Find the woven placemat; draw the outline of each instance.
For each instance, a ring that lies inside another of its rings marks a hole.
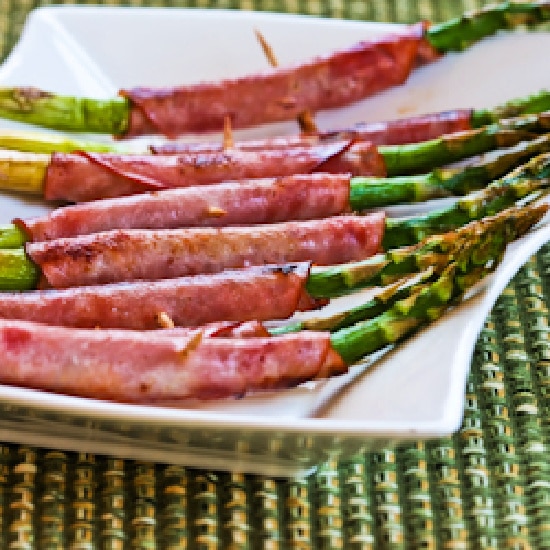
[[[316,473],[305,479],[285,480],[190,469],[180,466],[139,462],[0,443],[0,548],[20,549],[109,549],[132,548],[148,549],[219,548],[243,549],[404,548],[518,548],[550,548],[550,464],[547,451],[550,433],[550,347],[548,337],[548,301],[550,297],[550,245],[546,246],[523,267],[501,296],[487,320],[477,344],[468,383],[463,427],[453,437],[417,443],[321,465]],[[443,20],[483,4],[474,0],[240,0],[134,1],[126,2],[107,1],[94,4],[150,6],[205,7],[277,11],[365,20],[411,22],[422,19]],[[16,41],[29,10],[52,3],[23,0],[0,0],[0,58],[5,58]]]

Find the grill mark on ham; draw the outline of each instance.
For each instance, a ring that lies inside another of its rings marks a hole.
[[[131,107],[127,137],[159,133],[172,137],[187,133],[217,131],[222,130],[225,118],[229,116],[233,128],[243,128],[260,124],[295,119],[305,110],[316,111],[342,107],[404,82],[419,61],[425,62],[436,56],[426,46],[423,23],[409,27],[399,34],[388,35],[378,39],[361,42],[347,49],[335,52],[292,67],[272,69],[259,74],[216,82],[205,82],[194,85],[160,89],[138,88],[120,91],[121,95],[129,99]]]
[[[0,317],[40,322],[45,324],[86,328],[121,328],[138,330],[159,329],[158,315],[162,313],[172,320],[175,325],[191,327],[219,321],[239,322],[256,320],[261,321],[287,318],[297,310],[312,309],[322,304],[309,296],[305,288],[309,272],[309,263],[299,263],[280,266],[264,266],[223,272],[211,275],[202,275],[155,281],[140,281],[76,288],[34,291],[22,293],[0,293]]]
[[[287,222],[257,226],[160,230],[117,230],[70,238],[27,244],[26,249],[32,260],[41,268],[44,278],[51,287],[82,286],[140,279],[155,280],[204,273],[215,273],[226,269],[268,264],[307,261],[321,265],[332,265],[366,258],[380,251],[385,224],[383,211],[364,216],[346,215],[319,220]]]
[[[386,172],[384,160],[373,145],[367,142],[352,143],[349,139],[317,145],[274,150],[244,151],[234,149],[221,152],[187,153],[176,155],[147,155],[82,152],[72,153],[54,153],[48,166],[44,184],[44,195],[47,200],[62,200],[70,202],[79,202],[130,195],[147,191],[212,184],[230,180],[255,179],[317,172],[348,173],[352,175],[384,176]]]
[[[229,338],[205,336],[200,329],[184,335],[173,335],[138,331],[83,329],[55,327],[24,321],[0,320],[0,383],[96,399],[146,403],[165,400],[200,399],[240,396],[253,391],[290,387],[307,380],[344,373],[347,367],[337,352],[332,348],[329,333],[308,331],[276,337]]]

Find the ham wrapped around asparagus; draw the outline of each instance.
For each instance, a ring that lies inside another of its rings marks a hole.
[[[165,89],[138,88],[121,90],[121,95],[129,100],[130,108],[126,137],[161,133],[171,138],[186,133],[218,131],[223,127],[224,119],[230,117],[233,128],[243,128],[265,123],[296,119],[305,110],[317,111],[344,106],[404,82],[418,62],[420,56],[424,59],[437,57],[435,51],[424,48],[424,24],[417,24],[379,39],[361,42],[348,49],[332,53],[296,66],[272,69],[259,74],[216,82]]]
[[[159,329],[165,317],[178,327],[192,327],[220,321],[238,322],[285,319],[297,311],[311,309],[321,303],[310,297],[306,290],[306,283],[309,273],[309,263],[300,263],[277,266],[264,266],[238,270],[226,270],[221,273],[154,281],[137,281],[57,290],[53,289],[20,293],[0,293],[0,317],[40,322],[45,324],[86,328],[121,328],[139,330]]]
[[[79,329],[43,325],[26,321],[0,320],[0,353],[3,359],[0,366],[0,383],[93,398],[126,402],[149,402],[190,398],[213,398],[239,396],[252,391],[289,387],[306,380],[343,373],[347,368],[341,357],[332,347],[329,332],[305,332],[274,337],[207,337],[200,328],[182,335],[146,331]]]
[[[86,152],[53,154],[47,168],[44,183],[44,199],[78,202],[129,195],[149,191],[209,184],[232,180],[262,178],[322,172],[380,175],[386,174],[384,161],[374,146],[367,142],[355,143],[349,140],[285,149],[250,151],[230,149],[221,152],[187,153],[176,155],[123,155]]]
[[[367,258],[380,250],[384,231],[384,214],[380,212],[365,216],[337,216],[320,220],[287,222],[243,227],[175,229],[171,230],[116,230],[70,238],[63,238],[45,242],[27,243],[26,251],[34,263],[39,266],[47,285],[56,288],[91,285],[140,279],[155,280],[204,273],[216,273],[226,269],[268,264],[308,261],[320,265],[332,265]]]
[[[313,134],[296,135],[258,140],[241,141],[234,143],[234,148],[245,151],[252,151],[266,149],[278,149],[322,143],[331,140],[351,139],[355,141],[362,141],[369,142],[374,145],[399,145],[430,140],[443,135],[472,129],[473,109],[457,109],[435,113],[432,113],[386,121],[368,122],[359,123],[351,127],[328,130],[320,130]],[[192,143],[173,141],[168,141],[164,143],[151,145],[150,150],[156,154],[178,154],[188,152],[209,152],[222,151],[224,147],[221,142],[196,142]]]
[[[23,230],[30,241],[42,241],[100,232],[115,229],[166,229],[182,227],[223,227],[227,226],[274,223],[295,220],[319,219],[349,212],[350,176],[343,174],[338,175],[318,173],[257,180],[227,182],[209,186],[208,190],[195,186],[94,201],[58,208],[48,215],[29,219],[19,219],[15,221]]]

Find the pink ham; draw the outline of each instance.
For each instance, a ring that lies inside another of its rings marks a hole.
[[[225,118],[230,117],[233,128],[249,127],[260,124],[294,119],[305,110],[316,111],[342,107],[404,82],[419,60],[426,61],[430,59],[423,36],[425,27],[420,24],[409,27],[399,34],[393,34],[374,40],[361,42],[348,49],[336,52],[293,67],[273,69],[262,73],[224,81],[161,89],[139,88],[120,91],[121,95],[129,99],[131,108],[127,137],[158,133],[173,137],[186,133],[197,132],[220,131],[223,127]]]
[[[285,149],[249,151],[232,149],[221,152],[187,153],[176,155],[143,155],[82,152],[76,153],[53,153],[47,170],[44,185],[44,197],[48,200],[60,200],[72,202],[81,202],[171,188],[210,184],[230,180],[273,177],[319,172],[348,173],[352,175],[363,175],[382,176],[386,174],[384,159],[373,145],[367,142],[354,142],[349,139],[323,144]]]
[[[276,179],[253,180],[209,185],[208,191],[196,186],[88,202],[56,209],[48,215],[28,220],[18,219],[14,221],[25,231],[30,240],[39,241],[94,233],[114,229],[161,229],[208,226],[212,227],[272,223],[284,221],[321,218],[349,212],[349,175],[318,174],[289,176]]]
[[[81,286],[139,279],[156,280],[203,273],[214,273],[230,268],[279,263],[310,261],[315,264],[328,265],[367,258],[380,250],[385,225],[383,212],[378,212],[367,216],[338,216],[321,220],[288,222],[246,227],[176,229],[172,230],[117,230],[70,238],[27,244],[25,249],[31,258],[41,269],[47,284],[53,287]]]
[[[88,328],[98,327],[135,329],[139,330],[160,328],[162,319],[158,315],[167,315],[176,326],[197,326],[218,321],[240,322],[250,320],[260,321],[287,318],[297,310],[311,309],[317,304],[307,293],[305,287],[309,271],[308,263],[265,266],[224,272],[211,275],[202,275],[155,281],[142,281],[56,290],[31,291],[23,293],[0,293],[0,318],[7,318],[34,321],[54,325]]]
[[[383,122],[361,123],[351,128],[322,132],[318,135],[321,141],[346,138],[368,141],[375,145],[399,145],[427,141],[444,135],[471,129],[471,109],[462,109],[429,114]]]
[[[293,147],[346,138],[367,141],[374,145],[397,145],[427,141],[448,134],[471,129],[471,109],[459,109],[404,118],[388,121],[360,123],[352,127],[325,131],[320,131],[318,135],[298,135],[260,140],[243,141],[235,143],[234,148],[247,151]],[[151,146],[151,151],[157,154],[175,154],[187,152],[193,152],[222,151],[224,146],[220,143],[207,142],[201,143],[168,142]]]
[[[257,390],[288,387],[307,380],[342,373],[347,369],[340,355],[332,348],[329,333],[305,332],[273,337],[233,338],[206,338],[199,329],[186,336],[172,336],[140,331],[83,329],[55,327],[24,321],[0,320],[0,383],[91,398],[129,402],[149,402],[190,398],[208,398],[238,396]]]

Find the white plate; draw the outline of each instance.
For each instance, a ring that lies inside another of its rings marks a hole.
[[[513,247],[486,289],[362,373],[355,368],[349,376],[266,395],[175,408],[125,405],[0,386],[0,437],[4,440],[154,460],[170,461],[203,467],[242,470],[274,475],[301,474],[331,454],[343,455],[410,438],[428,438],[449,434],[461,424],[465,380],[470,365],[472,349],[487,313],[514,273],[550,236],[550,228],[545,224]],[[171,85],[232,76],[265,69],[266,63],[254,37],[254,29],[262,30],[282,64],[303,59],[395,30],[396,26],[258,13],[172,9],[73,7],[51,7],[33,11],[26,24],[21,40],[0,71],[0,85],[31,85],[65,94],[110,97],[121,87],[140,85]],[[461,54],[452,54],[416,72],[405,85],[343,110],[319,114],[317,121],[325,129],[364,120],[379,120],[449,108],[491,106],[550,86],[550,73],[539,70],[544,52],[550,50],[550,35],[515,33],[491,38]],[[0,222],[46,210],[43,204],[5,195],[0,202]],[[273,125],[239,133],[238,138],[297,131],[294,123]],[[5,121],[4,127],[22,127]]]

